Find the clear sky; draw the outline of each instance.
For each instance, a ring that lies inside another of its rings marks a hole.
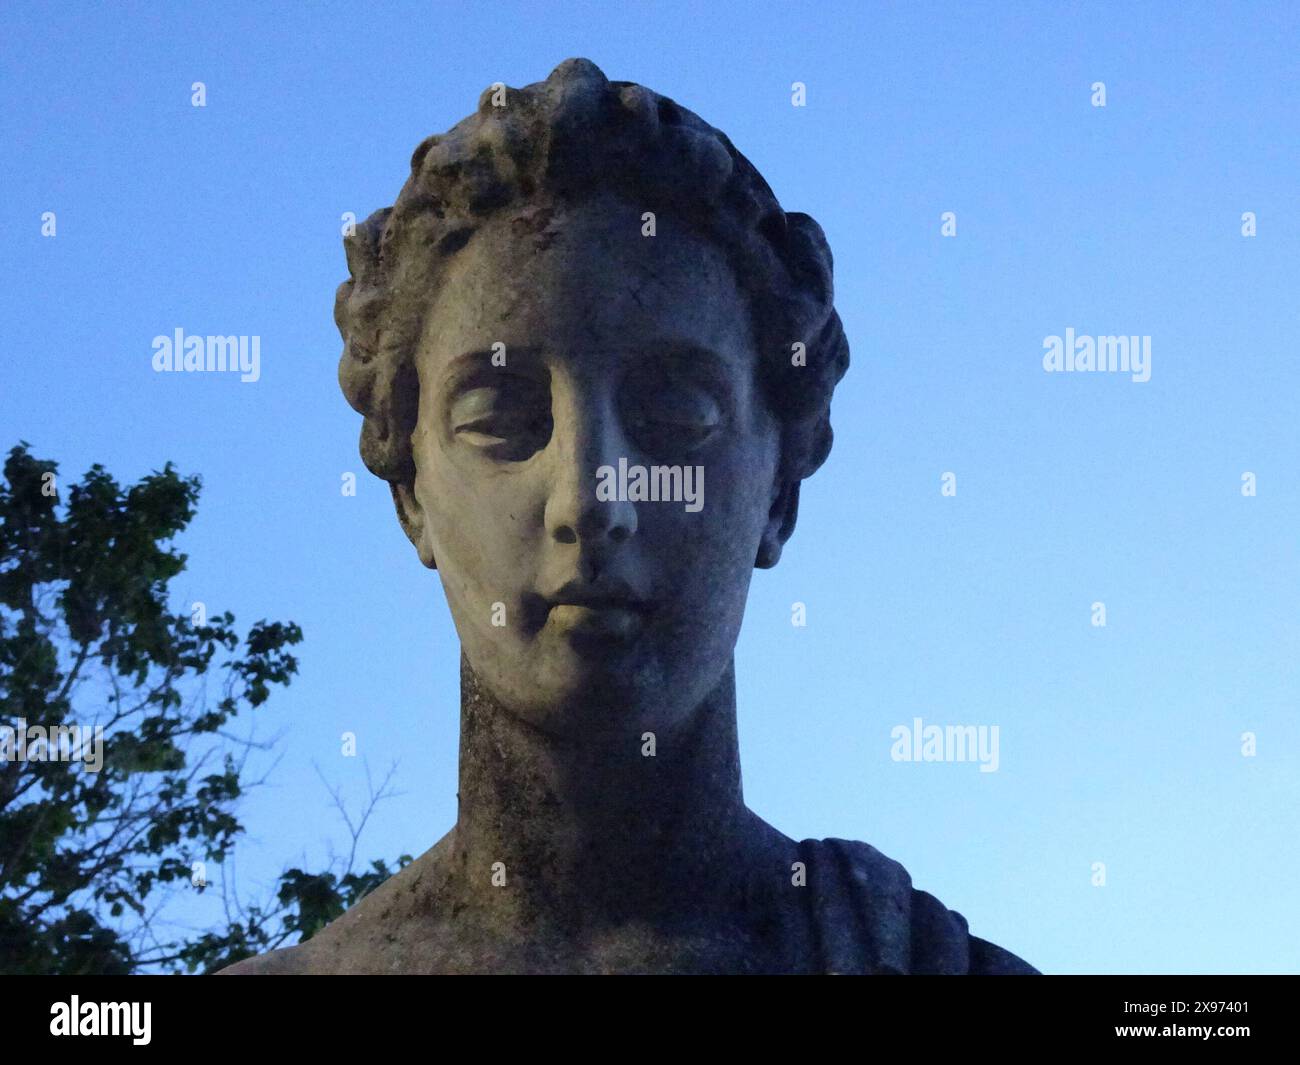
[[[322,862],[344,834],[316,768],[357,805],[365,794],[364,759],[340,756],[340,733],[351,730],[376,776],[396,759],[399,796],[380,805],[361,843],[364,857],[426,850],[455,822],[458,647],[440,588],[399,531],[385,487],[358,460],[359,422],[337,387],[334,288],[346,278],[340,218],[392,204],[418,141],[468,115],[489,83],[530,84],[572,55],[671,97],[725,131],[766,177],[784,207],[817,217],[835,251],[837,300],[854,361],[834,400],[835,447],[825,468],[804,485],[799,526],[777,569],[756,573],[737,656],[742,756],[748,804],[787,835],[864,839],[907,866],[915,883],[968,917],[972,930],[1051,972],[1271,972],[1300,970],[1299,654],[1300,380],[1294,343],[1300,323],[1300,10],[1289,4],[496,3],[486,4],[7,5],[1,76],[0,447],[25,439],[75,477],[95,461],[131,481],[170,461],[205,480],[176,602],[301,623],[301,676],[266,706],[261,734],[283,736],[270,782],[240,809],[250,832],[238,856],[241,886],[268,886],[285,863]],[[153,372],[151,341],[174,331],[261,336],[261,380]],[[923,722],[999,726],[999,767],[891,760],[891,728]],[[1044,372],[1044,338],[1065,333],[1151,337],[1151,376]],[[45,211],[57,214],[57,237],[40,234]],[[341,495],[343,473],[357,473],[357,496]],[[206,83],[206,107],[191,106],[193,82]],[[792,106],[792,82],[806,84],[806,107]],[[807,626],[791,625],[793,602],[806,604]]]

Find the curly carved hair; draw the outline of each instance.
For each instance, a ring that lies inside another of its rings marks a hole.
[[[411,484],[415,471],[410,442],[419,409],[414,355],[441,264],[463,246],[487,217],[512,205],[517,211],[539,198],[573,202],[596,189],[616,191],[632,202],[695,227],[723,247],[751,306],[764,391],[783,428],[781,477],[794,490],[824,462],[833,441],[829,417],[832,391],[849,366],[848,344],[833,304],[832,255],[819,225],[806,214],[783,211],[763,178],[723,133],[671,100],[632,82],[611,82],[587,59],[568,59],[543,81],[516,90],[497,85],[482,93],[477,111],[446,133],[427,137],[413,152],[410,175],[393,206],[376,212],[344,239],[350,278],[336,291],[335,320],[345,343],[338,374],[348,403],[365,417],[359,450],[368,469],[393,484]],[[805,363],[797,366],[791,356],[796,341],[805,344]]]

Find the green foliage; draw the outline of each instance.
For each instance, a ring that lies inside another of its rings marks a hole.
[[[291,650],[303,637],[294,623],[258,621],[241,641],[229,612],[208,617],[172,614],[168,607],[168,583],[185,569],[186,557],[167,545],[193,519],[201,481],[178,475],[170,464],[124,490],[99,464],[68,490],[61,509],[55,463],[32,458],[25,443],[9,451],[0,488],[0,726],[103,726],[103,768],[93,773],[78,760],[0,760],[0,974],[88,974],[148,971],[206,971],[314,933],[391,873],[382,861],[363,874],[285,872],[274,907],[237,908],[225,927],[181,940],[161,941],[150,921],[169,890],[205,890],[190,883],[192,862],[222,865],[243,829],[233,811],[242,793],[242,764],[220,732],[231,719],[265,703],[274,688],[288,685],[298,666]]]

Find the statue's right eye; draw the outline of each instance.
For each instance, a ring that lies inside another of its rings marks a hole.
[[[483,450],[493,458],[505,461],[523,461],[544,447],[551,435],[552,423],[548,395],[530,382],[503,382],[498,384],[473,388],[459,395],[450,407],[451,429],[458,441]]]

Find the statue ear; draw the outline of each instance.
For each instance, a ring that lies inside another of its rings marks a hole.
[[[756,568],[772,568],[779,560],[783,546],[793,532],[797,517],[800,480],[777,481],[767,522],[761,538],[755,563]]]
[[[435,569],[436,565],[431,546],[427,541],[423,509],[415,494],[413,484],[408,483],[392,482],[390,487],[399,522],[403,530],[416,548],[421,561],[427,568]]]

